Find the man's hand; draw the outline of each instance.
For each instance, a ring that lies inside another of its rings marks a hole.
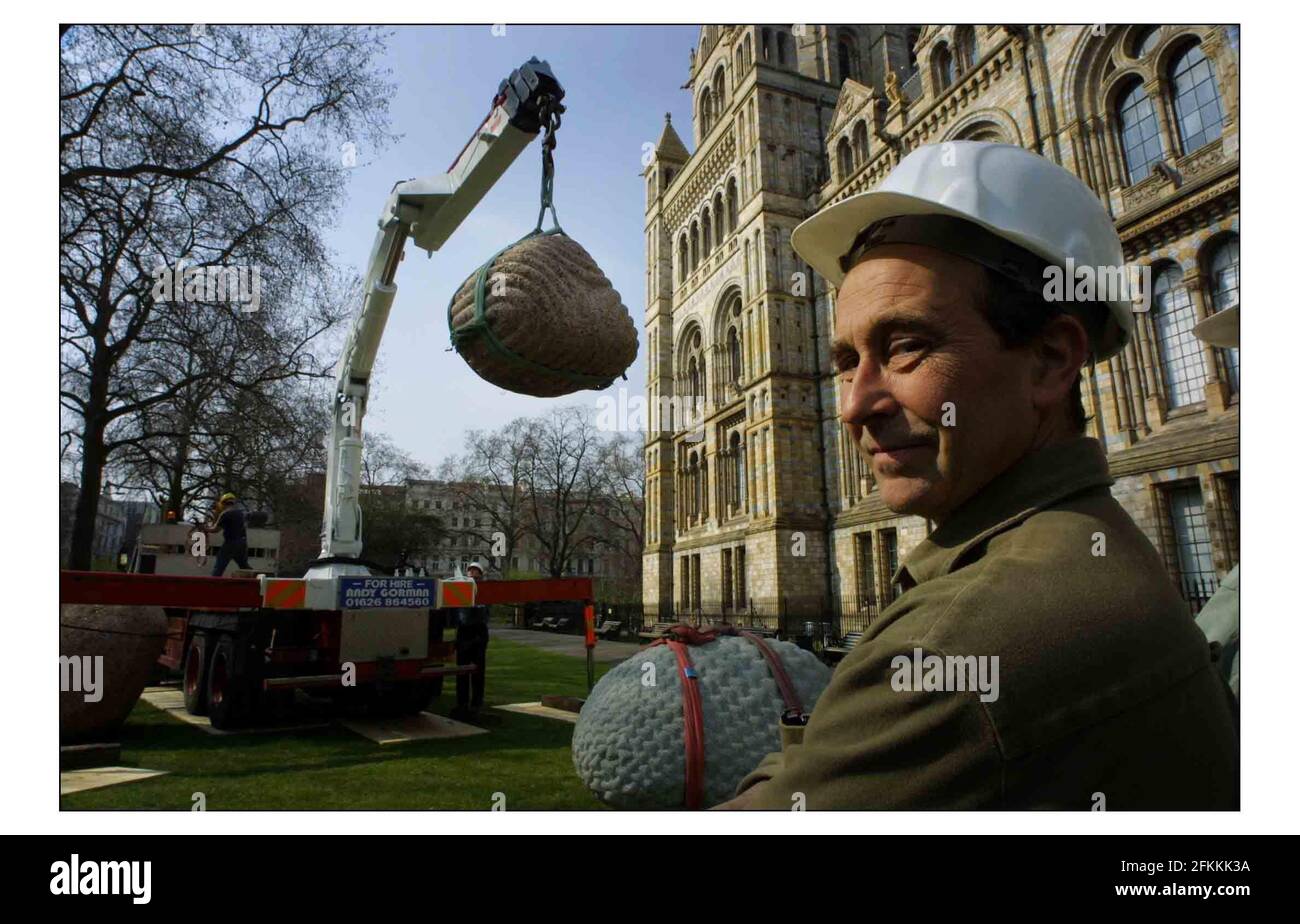
[[[715,806],[711,810],[735,810],[758,809],[757,801],[770,784],[770,780],[764,780],[750,787],[733,799]]]

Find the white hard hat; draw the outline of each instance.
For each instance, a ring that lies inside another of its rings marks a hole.
[[[907,216],[946,216],[975,224],[1046,262],[1064,268],[1069,258],[1075,267],[1105,268],[1119,272],[1124,265],[1122,246],[1113,222],[1097,196],[1073,174],[1042,156],[1013,145],[965,141],[920,146],[905,157],[875,190],[855,195],[824,209],[797,226],[792,235],[792,246],[800,256],[833,285],[840,286],[848,270],[840,264],[867,228],[882,220]],[[1133,329],[1132,307],[1127,297],[1104,301],[1107,316],[1092,345],[1095,360],[1108,358],[1121,350]],[[989,265],[961,247],[945,248]]]
[[[466,572],[473,568],[478,568],[482,573],[486,574],[486,569],[483,563],[479,560],[475,559],[470,561],[466,567]]]

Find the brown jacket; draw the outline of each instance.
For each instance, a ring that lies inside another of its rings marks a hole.
[[[1111,495],[1106,460],[1096,440],[1081,438],[1033,453],[998,477],[921,543],[905,560],[896,577],[905,592],[883,612],[836,670],[799,742],[769,756],[741,783],[738,792],[767,779],[756,807],[788,810],[801,792],[809,809],[1228,809],[1238,807],[1238,735],[1225,688],[1212,666],[1209,649],[1150,542]],[[983,658],[984,675],[962,670]]]

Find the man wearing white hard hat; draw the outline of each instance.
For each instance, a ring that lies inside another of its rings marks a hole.
[[[458,674],[456,680],[457,703],[451,712],[452,718],[472,718],[481,710],[484,700],[486,655],[489,642],[489,610],[487,606],[476,605],[471,607],[460,607],[455,610],[456,632],[455,641],[457,666],[475,665],[474,672],[467,674]],[[465,576],[477,582],[484,578],[485,570],[483,563],[476,559],[468,564]]]
[[[839,374],[840,418],[872,469],[881,501],[894,512],[926,517],[935,529],[907,556],[893,578],[904,589],[838,667],[797,742],[770,756],[744,780],[729,807],[788,809],[799,799],[808,809],[1019,808],[1140,810],[1234,808],[1237,804],[1237,735],[1229,697],[1211,664],[1210,651],[1150,542],[1111,494],[1106,457],[1098,441],[1086,437],[1080,369],[1121,351],[1134,324],[1127,290],[1074,287],[1061,298],[1062,272],[1121,275],[1124,255],[1114,225],[1096,195],[1065,169],[1017,146],[954,141],[919,148],[904,158],[878,189],[831,205],[795,229],[791,244],[837,290],[831,358]]]

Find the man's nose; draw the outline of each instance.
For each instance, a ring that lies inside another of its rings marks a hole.
[[[865,425],[873,418],[892,415],[898,412],[899,407],[878,369],[863,361],[854,371],[852,381],[841,389],[841,419],[845,424]]]

